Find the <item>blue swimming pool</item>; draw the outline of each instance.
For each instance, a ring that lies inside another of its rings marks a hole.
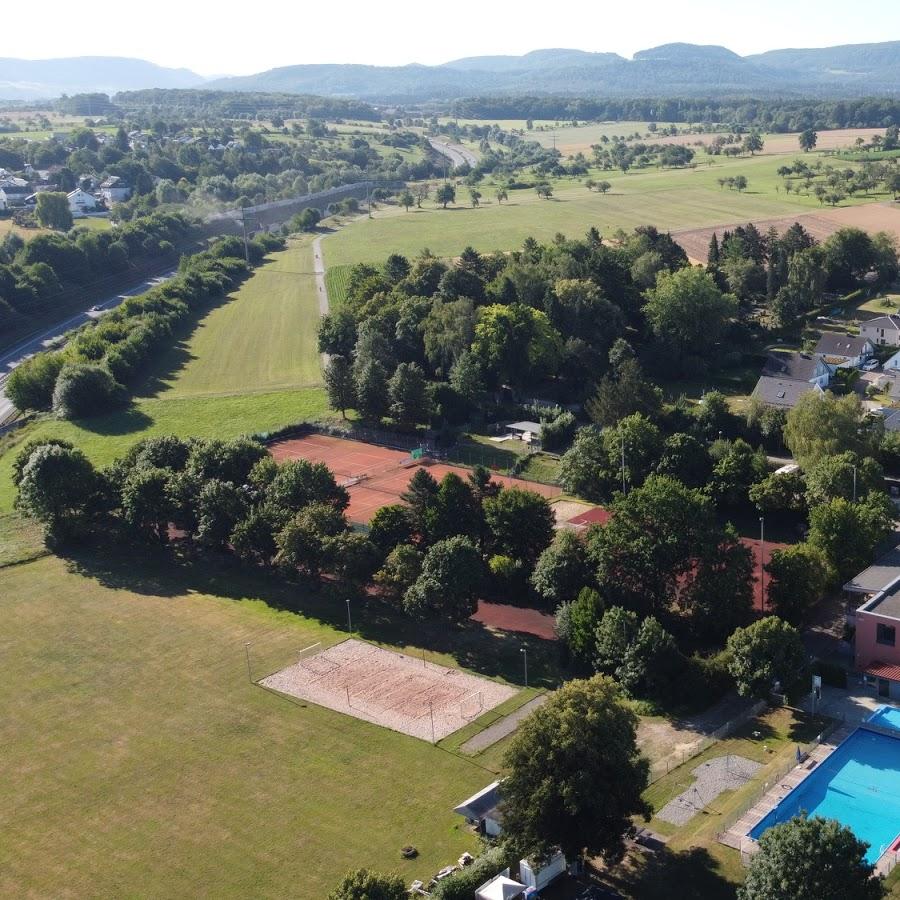
[[[785,821],[802,811],[808,814],[832,818],[851,828],[858,838],[868,843],[867,861],[874,863],[900,833],[900,730],[894,736],[869,730],[863,725],[855,731],[750,831],[750,837],[759,838],[768,828]],[[872,724],[885,728],[900,729],[900,711],[896,709],[882,708],[869,719]]]

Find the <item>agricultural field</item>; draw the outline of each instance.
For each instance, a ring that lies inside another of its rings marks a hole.
[[[303,596],[303,615],[297,612],[297,587],[246,577],[241,572],[182,567],[130,558],[127,565],[87,558],[67,561],[51,557],[0,570],[0,614],[4,622],[0,696],[6,714],[0,726],[7,776],[0,784],[0,820],[4,833],[0,887],[4,896],[125,896],[169,897],[202,894],[210,896],[324,896],[349,866],[399,871],[406,881],[429,875],[478,843],[451,808],[495,777],[482,763],[317,705],[297,703],[249,682],[244,647],[249,641],[253,676],[257,679],[296,659],[297,650],[316,642],[328,647],[344,637],[332,620],[344,607]],[[473,660],[490,660],[497,638],[475,625],[459,643]],[[418,847],[418,859],[402,861],[399,850],[408,843]],[[454,667],[454,658],[436,651],[428,658]],[[359,611],[362,637],[378,640]]]
[[[317,344],[319,313],[313,265],[311,237],[306,236],[291,241],[286,250],[276,253],[228,298],[206,315],[190,337],[177,345],[161,359],[159,368],[164,374],[148,382],[138,395],[177,398],[272,391],[321,385],[321,372]]]

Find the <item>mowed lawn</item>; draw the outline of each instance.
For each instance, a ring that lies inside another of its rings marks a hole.
[[[322,379],[317,343],[318,309],[310,239],[305,237],[291,242],[286,250],[276,253],[229,297],[206,315],[188,339],[161,358],[159,369],[163,374],[149,383],[148,391],[158,396],[163,391],[167,398],[262,391],[318,385]]]
[[[0,447],[0,515],[11,511],[13,503],[12,465],[19,448],[28,440],[51,437],[65,438],[81,448],[96,466],[104,466],[121,456],[136,442],[148,437],[171,434],[188,437],[229,439],[240,435],[273,430],[296,422],[325,419],[333,415],[328,408],[325,392],[323,388],[305,388],[291,391],[222,396],[151,399],[138,400],[132,407],[89,419],[72,422],[46,417],[12,435]]]
[[[493,779],[481,766],[423,742],[313,705],[292,702],[249,683],[243,647],[250,641],[255,678],[295,660],[297,650],[316,641],[332,644],[344,636],[318,620],[271,609],[237,579],[228,578],[229,599],[180,570],[110,572],[82,559],[82,573],[71,572],[64,561],[50,557],[0,571],[0,695],[4,777],[0,781],[0,895],[12,897],[323,897],[347,868],[360,866],[399,871],[406,881],[429,876],[478,844],[451,807]],[[419,849],[416,861],[402,861],[399,850],[410,843]],[[296,600],[297,587],[285,586],[281,602]]]

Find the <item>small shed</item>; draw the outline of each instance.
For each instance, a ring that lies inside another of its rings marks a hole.
[[[498,875],[478,888],[475,894],[476,900],[517,900],[524,897],[527,886],[510,878],[508,868],[505,873]]]
[[[541,432],[541,424],[530,421],[519,421],[511,424],[507,426],[507,431],[510,436],[521,440],[527,443],[531,443],[533,441],[540,440]]]
[[[502,827],[500,823],[500,816],[498,808],[500,804],[499,781],[495,781],[453,809],[455,812],[465,817],[467,821],[477,826],[480,833],[490,836],[499,836],[502,832]]]

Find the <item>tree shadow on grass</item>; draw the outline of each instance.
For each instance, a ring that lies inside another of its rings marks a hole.
[[[75,424],[86,431],[94,434],[106,436],[120,436],[140,432],[146,429],[153,422],[152,418],[134,405],[130,405],[126,408],[91,418],[75,420]]]
[[[260,600],[271,608],[305,616],[342,631],[347,629],[347,592],[325,582],[290,581],[275,572],[244,565],[227,554],[186,553],[174,546],[149,547],[143,544],[130,545],[111,536],[117,556],[93,547],[66,548],[65,558],[69,571],[97,582],[105,587],[150,596],[177,598],[189,593],[207,594],[233,600]],[[490,677],[501,677],[518,684],[524,683],[525,657],[527,652],[528,684],[532,687],[554,688],[560,680],[558,644],[529,635],[492,630],[472,620],[452,627],[442,623],[414,621],[381,597],[357,595],[350,600],[354,635],[368,641],[401,646],[411,646],[451,656],[459,665]]]
[[[641,900],[670,900],[676,896],[681,900],[734,900],[737,888],[721,874],[719,862],[705,848],[695,847],[681,851],[672,851],[667,848],[636,860],[637,864],[614,879],[616,887]]]

